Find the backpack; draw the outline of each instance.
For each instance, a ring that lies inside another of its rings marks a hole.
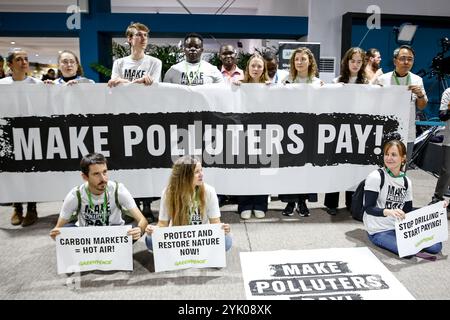
[[[353,219],[360,221],[363,221],[364,209],[363,205],[364,195],[365,179],[359,183],[359,184],[354,193],[352,197],[351,209],[350,209]],[[380,187],[380,192],[384,184],[385,177],[382,169],[378,169],[377,171],[379,172],[381,178]],[[408,190],[408,181],[406,177],[407,176],[403,176],[405,189]]]
[[[130,217],[129,211],[124,209],[121,205],[119,201],[118,194],[118,183],[119,182],[115,181],[115,192],[114,190],[115,201],[116,205],[121,212],[122,214],[122,218],[125,222],[125,224],[130,224],[134,219],[131,215]],[[75,212],[73,212],[71,217],[69,221],[69,223],[74,223],[78,220],[78,216],[80,213],[82,204],[80,187],[79,185],[76,191],[76,193],[78,202],[77,209]]]

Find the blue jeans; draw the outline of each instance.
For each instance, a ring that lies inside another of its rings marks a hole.
[[[377,246],[385,249],[398,255],[398,246],[397,246],[395,230],[389,230],[387,231],[380,232],[372,235],[368,234],[370,241]],[[424,251],[428,253],[435,254],[439,253],[442,249],[442,243],[437,243],[429,247],[422,249]]]
[[[226,234],[225,237],[225,250],[227,251],[231,248],[232,244],[232,237],[228,234]],[[149,251],[153,251],[152,239],[151,235],[146,235],[145,238],[145,242],[147,247]]]

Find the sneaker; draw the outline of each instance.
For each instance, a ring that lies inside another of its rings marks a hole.
[[[251,210],[246,210],[242,211],[240,215],[241,217],[241,219],[247,220],[251,218]]]
[[[36,208],[34,208],[27,211],[26,215],[22,222],[22,227],[30,226],[31,225],[35,223],[38,219]]]
[[[329,215],[334,216],[337,214],[337,208],[327,208],[326,211]]]
[[[265,212],[261,210],[254,210],[254,214],[256,218],[260,219],[265,217]]]
[[[19,212],[15,207],[14,210],[12,217],[11,215],[11,224],[14,225],[18,225],[22,224],[23,218],[23,212]]]
[[[310,214],[309,210],[306,205],[306,202],[304,201],[300,201],[296,209],[297,213],[302,217],[306,217],[310,216]]]
[[[288,202],[288,203],[285,208],[282,212],[282,215],[287,216],[293,216],[294,212],[293,213],[295,206],[295,202]]]

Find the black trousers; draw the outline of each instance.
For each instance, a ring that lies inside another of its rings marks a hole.
[[[328,208],[337,208],[339,203],[339,192],[336,192],[332,193],[326,193],[325,196],[324,205]],[[345,194],[345,204],[347,208],[350,208],[351,206],[353,191],[346,191]]]

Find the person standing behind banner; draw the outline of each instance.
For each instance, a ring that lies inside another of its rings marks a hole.
[[[384,166],[382,170],[384,177],[384,182],[380,191],[381,178],[379,170],[375,170],[369,174],[365,181],[363,206],[364,210],[363,221],[370,240],[375,245],[398,255],[398,249],[395,230],[395,219],[403,220],[408,212],[412,211],[413,207],[413,202],[412,181],[405,174],[405,167],[407,162],[405,145],[400,140],[391,140],[384,145]],[[442,243],[438,243],[422,250],[428,253],[436,254],[440,252],[442,248]]]
[[[95,83],[93,80],[83,77],[83,69],[78,58],[74,52],[68,50],[64,50],[59,54],[57,59],[58,65],[58,78],[53,81],[49,79],[44,81],[47,84],[67,85],[71,85],[79,83]]]
[[[20,83],[29,84],[34,84],[43,83],[38,79],[27,76],[29,69],[29,64],[27,52],[19,48],[16,48],[9,52],[6,61],[12,75],[4,78],[0,80],[0,84],[16,84]],[[14,211],[11,218],[11,225],[21,225],[24,227],[34,224],[38,219],[38,215],[35,202],[28,202],[27,206],[27,210],[25,218],[23,216],[23,208],[22,203],[13,203]],[[26,193],[26,187],[24,191]]]
[[[183,156],[174,163],[168,186],[163,190],[160,205],[159,217],[157,225],[148,225],[145,230],[147,234],[145,240],[148,250],[153,252],[152,234],[156,228],[172,226],[198,225],[211,223],[216,224],[221,223],[220,218],[221,215],[216,192],[214,188],[203,181],[203,174],[201,162],[192,156]],[[232,245],[232,238],[230,234],[230,225],[225,223],[221,225],[225,233],[225,250],[228,251]]]
[[[6,75],[5,76],[4,65],[4,60],[3,56],[0,55],[0,79],[4,78]]]
[[[257,219],[264,218],[268,208],[268,195],[245,195],[243,196],[238,196],[238,212],[243,220],[251,219],[252,211]],[[241,80],[236,80],[232,83],[239,86],[241,83],[270,84],[270,81],[268,76],[266,63],[261,55],[257,54],[253,54],[248,60],[244,74],[244,78]]]
[[[416,107],[421,110],[422,110],[426,107],[428,100],[423,83],[422,78],[410,72],[414,64],[415,54],[414,50],[409,45],[402,45],[394,50],[393,55],[393,60],[395,67],[394,71],[379,76],[376,83],[383,86],[398,85],[407,86],[407,89],[411,91],[409,126],[407,141],[407,159],[411,159],[414,146],[414,142],[416,138],[416,127],[415,123],[416,119]]]
[[[223,77],[226,82],[231,82],[234,80],[238,80],[243,78],[244,72],[237,66],[236,61],[236,55],[237,57],[236,49],[231,45],[221,45],[219,53],[219,58],[222,64],[221,71]]]
[[[442,161],[442,165],[437,183],[435,189],[431,204],[444,200],[443,196],[448,189],[450,184],[450,88],[447,88],[444,92],[442,96],[439,115],[440,121],[447,121],[444,131],[444,140],[442,144],[442,152],[443,156]]]
[[[294,50],[290,59],[290,69],[288,77],[281,81],[286,84],[293,83],[298,83],[309,84],[315,86],[323,86],[323,81],[316,77],[318,70],[317,63],[311,50],[305,47],[301,47],[295,50]],[[295,210],[302,217],[309,217],[310,212],[306,204],[306,200],[313,202],[317,201],[317,194],[285,194],[283,195],[279,195],[279,199],[283,202],[287,202],[286,208],[282,211],[282,215],[287,216],[293,216]],[[296,203],[298,204],[296,208]]]
[[[131,236],[133,240],[138,240],[143,234],[147,225],[147,221],[138,208],[129,192],[123,184],[111,181],[109,181],[108,175],[107,160],[101,153],[91,153],[84,156],[80,161],[81,175],[85,183],[72,189],[67,195],[64,200],[56,226],[50,232],[50,236],[54,241],[56,236],[60,234],[60,228],[65,227],[113,226],[125,224],[122,215],[122,210],[126,211],[128,215],[134,218],[136,226],[127,231],[127,235]],[[75,224],[69,222],[74,217],[78,220]]]
[[[115,60],[113,66],[111,78],[108,82],[108,87],[114,87],[120,84],[131,83],[143,84],[147,86],[159,82],[161,77],[162,63],[159,59],[145,54],[145,50],[147,46],[149,29],[146,25],[136,22],[129,25],[126,31],[127,42],[129,43],[131,49],[131,53],[129,56]]]
[[[183,45],[184,47],[185,60],[182,61],[170,67],[164,77],[164,82],[192,86],[216,83],[224,83],[223,76],[217,67],[201,59],[203,51],[203,38],[201,35],[194,33],[189,33],[184,39]]]
[[[276,54],[271,51],[268,51],[264,52],[263,57],[267,65],[267,70],[270,82],[273,84],[282,83],[282,80],[286,78],[289,74],[289,72],[278,68],[278,59],[276,55]]]
[[[381,57],[380,53],[378,49],[372,48],[368,50],[367,50],[365,59],[366,63],[365,72],[367,79],[370,83],[376,83],[378,77],[384,73],[380,67]]]
[[[354,84],[369,84],[365,74],[365,53],[363,49],[356,47],[348,49],[341,61],[341,74],[337,78],[333,79],[333,83]],[[327,213],[331,215],[336,215],[339,202],[339,192],[334,192],[332,193],[326,193],[324,203],[327,208]],[[345,204],[348,210],[350,210],[353,192],[351,191],[345,191]]]
[[[130,83],[143,84],[147,86],[160,82],[162,69],[162,62],[158,58],[144,54],[148,44],[149,27],[141,23],[137,22],[129,25],[126,30],[126,36],[132,52],[129,56],[115,60],[113,66],[111,78],[108,82],[108,87],[114,87],[120,84]],[[139,208],[141,201],[143,208],[141,212],[153,222],[155,219],[151,210],[151,205],[152,201],[158,199],[153,197],[146,197],[142,198],[134,198]]]

